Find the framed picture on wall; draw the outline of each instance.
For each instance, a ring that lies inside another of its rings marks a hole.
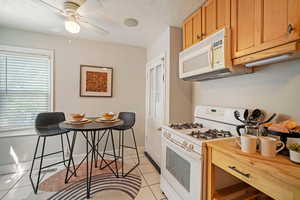
[[[85,65],[81,65],[80,68],[80,96],[83,97],[112,97],[113,85],[113,69],[108,67],[101,67]]]

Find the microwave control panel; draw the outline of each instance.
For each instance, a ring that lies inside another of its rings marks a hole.
[[[215,68],[216,67],[219,65],[224,65],[224,42],[221,38],[221,40],[219,40],[215,42],[213,42],[212,47],[212,62]]]

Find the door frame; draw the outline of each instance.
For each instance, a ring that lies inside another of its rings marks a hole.
[[[162,62],[163,74],[164,79],[162,96],[163,100],[163,106],[162,104],[163,110],[163,118],[162,123],[164,123],[166,118],[166,88],[167,84],[166,79],[166,63],[167,65],[166,58],[166,54],[165,52],[161,54],[148,62],[147,61],[146,68],[146,94],[145,103],[146,107],[145,118],[145,150],[151,157],[151,153],[149,154],[149,149],[147,148],[149,132],[148,134],[148,125],[149,127],[148,121],[150,109],[150,100],[149,102],[150,94],[150,69],[154,68],[156,63],[161,62]]]

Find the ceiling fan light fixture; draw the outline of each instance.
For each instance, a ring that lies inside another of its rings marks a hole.
[[[79,33],[80,31],[80,26],[76,21],[72,20],[66,20],[65,23],[65,29],[69,32],[73,34]]]

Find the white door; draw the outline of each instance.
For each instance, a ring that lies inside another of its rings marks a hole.
[[[165,113],[165,66],[164,62],[165,62],[164,56],[160,56],[160,57],[147,64],[147,70],[146,89],[147,87],[146,96],[146,138],[145,145],[146,150],[158,165],[160,165],[161,155],[161,127],[164,121]]]

